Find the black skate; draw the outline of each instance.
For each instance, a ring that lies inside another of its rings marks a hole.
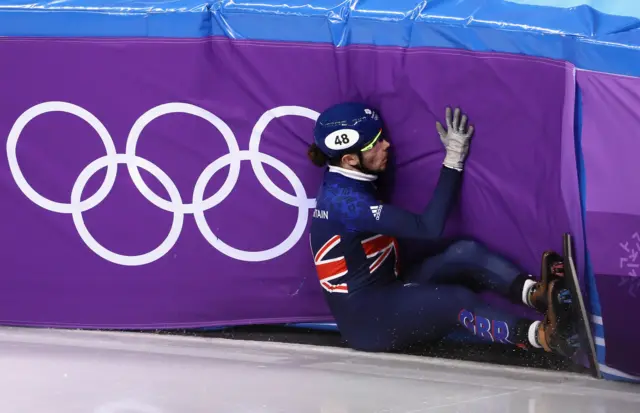
[[[543,266],[542,279],[547,281],[544,302],[548,303],[544,321],[541,325],[538,332],[540,343],[546,351],[555,353],[571,359],[577,364],[583,365],[582,357],[587,359],[592,375],[597,378],[602,378],[596,355],[595,344],[584,302],[575,265],[572,238],[570,234],[565,234],[563,238],[563,256],[557,261],[558,255],[553,253],[543,255]],[[544,268],[551,269],[546,273]],[[538,299],[539,303],[543,303],[542,299]],[[545,261],[550,264],[545,266]]]
[[[569,306],[569,312],[577,334],[579,342],[581,355],[587,359],[591,373],[596,378],[602,378],[596,354],[595,343],[592,332],[578,277],[574,259],[573,244],[572,237],[569,233],[563,235],[563,251],[565,267],[564,269],[565,275],[563,279],[565,286],[565,291],[558,296],[562,305]]]
[[[540,281],[535,286],[530,296],[531,306],[544,315],[549,308],[549,304],[547,296],[548,288],[551,282],[557,279],[562,279],[564,276],[564,262],[563,257],[553,251],[545,251],[542,256],[541,269],[540,273],[541,277]]]
[[[545,301],[549,303],[544,320],[540,326],[539,333],[540,343],[546,351],[560,355],[567,358],[572,358],[580,348],[580,341],[571,312],[571,298],[570,291],[566,288],[564,279],[555,278],[547,285]]]

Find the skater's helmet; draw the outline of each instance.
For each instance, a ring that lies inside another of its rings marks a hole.
[[[319,115],[314,128],[314,142],[324,155],[330,159],[336,159],[346,154],[363,152],[373,147],[382,135],[383,123],[376,110],[366,104],[354,102],[342,103],[331,106]]]

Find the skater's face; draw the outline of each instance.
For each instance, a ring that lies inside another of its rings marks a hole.
[[[371,149],[366,151],[362,153],[362,157],[363,165],[367,170],[374,172],[383,172],[386,168],[388,160],[388,151],[390,144],[382,136]]]
[[[360,153],[361,156],[353,155],[347,155],[343,158],[343,162],[345,163],[353,169],[361,169],[367,172],[376,173],[380,173],[386,170],[388,159],[388,150],[390,146],[389,142],[382,135],[371,148]]]

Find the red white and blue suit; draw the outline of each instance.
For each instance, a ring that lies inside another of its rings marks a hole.
[[[462,176],[460,171],[442,166],[436,188],[429,203],[419,215],[382,201],[375,176],[329,165],[316,198],[317,202],[310,230],[310,243],[320,285],[342,336],[352,348],[368,351],[388,351],[405,348],[413,344],[439,339],[460,328],[487,340],[515,344],[527,341],[526,334],[531,321],[490,307],[478,296],[479,291],[491,290],[521,303],[521,293],[527,275],[508,261],[488,251],[479,243],[467,240],[446,240],[441,238],[447,216],[459,194]],[[407,268],[403,268],[401,245],[418,241],[427,246],[423,252],[423,259]]]

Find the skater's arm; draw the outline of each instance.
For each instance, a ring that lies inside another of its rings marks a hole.
[[[372,199],[353,200],[359,205],[354,206],[358,213],[347,224],[352,230],[369,232],[401,238],[416,239],[436,239],[442,235],[448,214],[457,198],[461,185],[462,172],[443,166],[440,172],[440,176],[431,200],[421,214],[416,214],[390,204],[377,203]]]
[[[402,238],[425,239],[434,239],[440,237],[444,229],[447,217],[453,203],[457,198],[461,185],[461,177],[471,137],[474,132],[474,126],[467,127],[467,115],[462,116],[459,108],[452,113],[451,109],[447,107],[446,114],[447,130],[437,121],[436,128],[446,151],[446,155],[440,172],[440,176],[431,200],[421,214],[415,214],[388,204],[378,204],[373,200],[369,200],[368,206],[359,205],[353,209],[357,212],[352,216],[350,227],[354,230],[360,230]]]
[[[422,227],[422,231],[426,232],[423,238],[436,238],[441,236],[445,226],[448,215],[458,197],[460,191],[462,178],[462,171],[460,171],[443,166],[440,172],[440,176],[432,197],[430,201],[420,216],[420,220],[418,225]]]

